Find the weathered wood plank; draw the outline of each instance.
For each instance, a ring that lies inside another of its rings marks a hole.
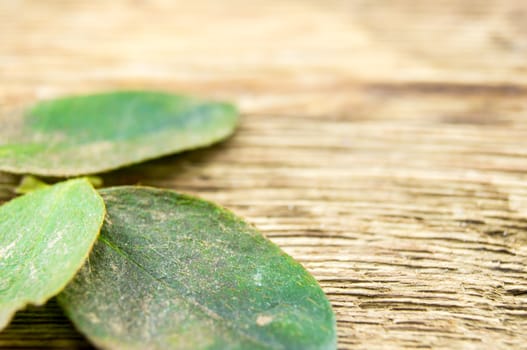
[[[63,93],[118,88],[159,88],[234,100],[244,113],[239,133],[216,148],[192,152],[105,174],[106,185],[138,183],[172,188],[212,199],[244,216],[315,274],[337,310],[340,349],[457,348],[499,349],[522,348],[527,344],[527,28],[524,21],[527,5],[522,1],[315,1],[196,1],[188,2],[96,1],[0,2],[0,104],[7,106]],[[0,347],[87,348],[53,302],[43,309],[33,308],[19,315],[12,327],[0,334]],[[17,177],[1,177],[0,196],[8,199]]]

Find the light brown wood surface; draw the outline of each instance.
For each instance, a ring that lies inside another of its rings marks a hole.
[[[182,1],[32,1],[0,0],[0,104],[7,105],[79,92],[146,88],[188,93],[235,102],[244,114],[239,131],[233,138],[216,147],[159,160],[104,175],[106,185],[138,183],[170,188],[212,199],[246,218],[314,274],[331,300],[338,319],[339,349],[527,349],[527,2],[522,0],[358,1],[264,0]],[[12,326],[0,335],[0,347],[83,348],[89,347],[52,303],[43,308],[32,308],[18,315]],[[0,191],[3,199],[9,198],[18,177],[3,175]]]

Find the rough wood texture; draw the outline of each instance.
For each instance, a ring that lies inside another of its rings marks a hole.
[[[524,0],[362,1],[259,0],[191,1],[0,1],[0,104],[9,105],[67,93],[119,88],[150,88],[187,92],[235,101],[245,114],[237,136],[218,147],[171,157],[106,175],[106,184],[144,184],[173,188],[214,200],[244,216],[316,275],[337,312],[340,349],[374,349],[443,348],[492,349],[527,348],[527,20],[527,4]],[[33,308],[20,314],[11,327],[0,335],[1,347],[83,348],[88,346],[52,303],[43,309]],[[6,176],[0,191],[6,199],[16,178]]]

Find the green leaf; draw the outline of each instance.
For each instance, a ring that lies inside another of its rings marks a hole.
[[[3,125],[0,129],[0,170],[16,173],[27,173],[50,176],[70,176],[96,173],[110,170],[146,160],[211,144],[227,137],[233,132],[238,120],[238,113],[231,104],[206,102],[182,96],[153,92],[125,91],[63,98],[41,102],[23,113],[3,113],[0,117]]]
[[[18,186],[13,190],[17,194],[26,194],[35,191],[35,190],[51,186],[37,177],[30,175],[24,175],[21,180]],[[86,176],[82,177],[91,184],[95,188],[99,188],[103,186],[103,178],[96,176]]]
[[[100,237],[91,254],[89,261],[57,299],[78,328],[96,345],[106,349],[333,349],[336,345],[335,319],[330,304],[316,281],[305,269],[249,225],[228,211],[208,202],[170,191],[139,187],[118,187],[101,190],[108,212]]]
[[[45,188],[49,186],[50,185],[43,181],[38,178],[31,175],[26,175],[22,177],[22,178],[19,185],[15,188],[14,192],[17,194],[26,194],[34,191],[40,189]]]
[[[13,314],[30,303],[38,305],[42,304],[62,290],[84,263],[97,237],[105,215],[104,201],[86,180],[79,179],[65,182],[34,191],[11,201],[0,207],[0,329],[6,326]]]

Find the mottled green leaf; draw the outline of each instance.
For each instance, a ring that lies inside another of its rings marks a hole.
[[[100,237],[91,254],[89,261],[59,297],[59,302],[78,328],[96,345],[106,349],[333,349],[336,345],[335,319],[330,304],[314,278],[299,264],[263,236],[255,229],[228,211],[208,202],[166,190],[136,187],[118,187],[101,190],[108,212]]]
[[[238,115],[235,108],[229,104],[207,102],[182,96],[153,92],[125,91],[63,98],[41,102],[26,111],[18,113],[5,112],[0,117],[2,124],[0,131],[0,170],[16,173],[28,173],[40,175],[65,176],[88,174],[105,171],[165,155],[208,145],[223,139],[232,133],[237,123]]]
[[[17,198],[0,207],[0,329],[6,326],[13,314],[30,303],[38,305],[42,304],[62,290],[84,263],[98,235],[105,213],[104,201],[86,180],[79,179],[64,182],[38,190]]]

